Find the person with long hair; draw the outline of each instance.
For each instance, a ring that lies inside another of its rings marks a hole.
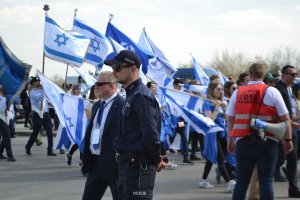
[[[206,162],[203,174],[202,179],[199,183],[199,187],[204,188],[213,188],[214,186],[210,184],[207,180],[208,175],[214,162],[216,161],[218,165],[218,168],[222,176],[227,184],[227,190],[231,192],[234,188],[235,184],[233,177],[228,171],[226,167],[225,161],[225,156],[227,152],[227,140],[226,142],[227,135],[225,117],[224,113],[226,109],[226,102],[223,102],[223,97],[222,86],[219,81],[211,81],[208,87],[208,91],[207,98],[203,103],[202,110],[205,116],[211,119],[219,126],[224,129],[224,131],[220,131],[216,133],[210,133],[205,136],[204,155]],[[217,151],[216,160],[214,160],[205,156],[205,151],[213,146],[211,142],[216,142]]]

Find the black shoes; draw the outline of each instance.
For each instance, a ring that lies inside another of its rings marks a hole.
[[[289,193],[288,196],[291,197],[296,198],[300,198],[300,192],[298,188],[296,189],[289,189]]]
[[[35,142],[37,147],[38,146],[39,146],[43,144],[41,140],[36,140]]]
[[[7,157],[2,154],[0,154],[0,159],[7,159]]]
[[[56,156],[55,152],[54,154],[53,151],[49,151],[47,154],[47,156]]]
[[[195,164],[191,161],[187,159],[184,159],[182,163],[182,165],[193,165]]]
[[[70,153],[67,153],[67,154],[67,164],[70,166],[72,162],[72,156],[68,154]]]
[[[28,155],[32,155],[30,149],[26,147],[25,148],[26,154]]]
[[[201,159],[194,154],[191,154],[190,156],[190,160],[195,161],[200,161]]]
[[[13,157],[8,157],[7,160],[9,162],[15,162],[17,160]]]

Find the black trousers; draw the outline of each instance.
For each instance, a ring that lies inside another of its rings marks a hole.
[[[122,185],[123,190],[122,192],[122,196],[123,196],[122,200],[141,200],[139,199],[148,200],[152,200],[153,198],[153,192],[156,174],[156,167],[153,165],[148,165],[145,163],[138,163],[137,165],[133,165],[128,162],[127,163],[123,163],[119,165],[119,180]]]
[[[279,142],[278,160],[277,158],[276,171],[279,172],[280,172],[280,168],[284,163],[286,159],[286,174],[289,184],[289,188],[292,190],[298,190],[297,177],[297,153],[298,149],[297,134],[297,130],[295,129],[293,129],[292,136],[293,150],[287,154],[285,154],[283,147],[284,146],[280,143]]]
[[[2,140],[0,146],[0,154],[2,154],[4,150],[5,147],[7,155],[9,157],[13,157],[11,146],[11,137],[9,129],[7,124],[2,120],[0,120],[0,129],[2,137]]]
[[[112,194],[113,200],[121,200],[119,197],[117,190],[118,186],[117,187],[118,173],[118,168],[116,163],[111,161],[104,161],[99,158],[99,156],[93,156],[93,158],[91,170],[89,174],[88,175],[86,182],[83,196],[82,200],[100,200],[103,196],[105,192],[108,187],[110,188]],[[107,166],[111,162],[111,167]],[[106,166],[105,168],[104,165],[106,165]]]
[[[50,152],[52,151],[53,147],[53,136],[51,120],[48,112],[44,113],[42,118],[39,117],[38,113],[34,112],[33,113],[33,119],[32,117],[33,123],[33,131],[29,138],[29,139],[26,145],[26,148],[29,149],[33,146],[34,142],[36,140],[38,133],[41,131],[42,125],[46,131],[48,143],[47,151]]]

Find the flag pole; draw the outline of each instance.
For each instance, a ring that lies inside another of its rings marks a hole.
[[[115,16],[111,13],[109,13],[109,19],[108,23],[112,22],[111,21],[114,17]]]
[[[44,39],[43,52],[42,67],[42,74],[44,74],[45,62],[45,49],[44,51],[45,45],[45,34],[46,28],[46,24],[45,22],[44,29]],[[49,5],[45,4],[43,8],[43,9],[45,12],[45,16],[47,16],[47,11],[49,11],[50,10]]]
[[[64,83],[66,89],[67,87],[67,77],[69,66],[69,64],[67,64],[65,78]],[[76,7],[74,10],[74,19],[76,17],[78,9]],[[72,29],[74,30],[74,26]]]
[[[188,95],[198,98],[200,98],[204,100],[210,101],[211,102],[215,102],[215,100],[213,100],[197,95],[195,95],[191,93],[189,93],[182,91],[170,88],[160,85],[156,85],[160,88],[161,88],[169,90],[174,91]]]

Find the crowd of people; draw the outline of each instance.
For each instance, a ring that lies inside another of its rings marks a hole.
[[[212,121],[223,130],[207,134],[198,133],[190,126],[184,116],[174,115],[172,108],[164,102],[160,102],[161,97],[157,86],[154,82],[142,83],[140,76],[140,59],[134,52],[123,50],[111,60],[106,60],[104,64],[112,66],[113,72],[100,72],[97,81],[90,91],[87,104],[85,108],[87,117],[89,121],[84,141],[84,148],[80,155],[82,173],[87,177],[84,191],[83,199],[101,199],[108,186],[111,191],[113,199],[153,199],[153,191],[156,173],[163,169],[177,169],[177,165],[168,159],[168,154],[177,150],[182,156],[182,165],[192,165],[201,159],[200,154],[205,160],[205,165],[198,186],[203,189],[211,189],[215,186],[208,181],[208,177],[213,165],[216,164],[217,180],[219,184],[222,177],[226,183],[226,190],[233,193],[233,200],[245,199],[247,190],[250,184],[249,199],[274,199],[273,181],[288,182],[288,196],[294,198],[300,198],[300,191],[297,185],[297,161],[300,156],[298,145],[300,141],[299,131],[300,125],[300,84],[295,81],[297,74],[296,68],[290,65],[283,66],[280,77],[266,72],[264,65],[256,63],[252,64],[247,72],[241,73],[237,81],[232,78],[222,86],[219,76],[212,75],[205,96],[193,91],[193,95],[203,99],[202,105],[196,110]],[[25,112],[24,128],[32,128],[32,132],[25,146],[25,154],[31,155],[31,149],[34,143],[39,141],[38,136],[43,125],[46,132],[48,144],[47,151],[47,156],[57,156],[53,151],[53,129],[58,129],[58,118],[51,120],[48,102],[38,77],[33,77],[20,95],[21,103]],[[8,109],[4,90],[0,84],[0,119],[1,133],[0,158],[9,161],[16,161],[12,153],[11,140],[11,133],[7,116]],[[270,123],[286,122],[286,133],[283,140],[279,140],[272,132],[256,129],[251,122],[254,118]],[[201,85],[198,80],[185,80],[178,78],[173,81],[173,89],[183,91],[182,84]],[[72,85],[67,92],[71,95],[82,97],[87,97],[87,88],[82,89],[79,85]],[[78,144],[73,143],[66,154],[68,166],[72,164],[73,153],[78,149]],[[216,160],[212,159],[202,152],[216,148]],[[172,145],[177,135],[181,136],[178,149],[174,149]],[[166,122],[169,128],[162,138],[161,132]],[[7,156],[3,154],[5,148]],[[118,89],[118,84],[123,86]]]

